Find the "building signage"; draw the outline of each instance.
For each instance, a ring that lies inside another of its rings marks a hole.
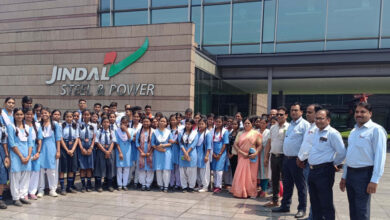
[[[116,52],[112,52],[106,53],[102,67],[93,67],[89,69],[82,67],[67,67],[53,66],[52,73],[50,80],[46,81],[46,85],[51,85],[56,82],[67,81],[73,82],[70,84],[64,84],[60,85],[61,90],[60,95],[79,96],[91,96],[95,95],[102,96],[108,95],[131,96],[145,96],[154,95],[154,84],[146,83],[113,84],[112,84],[107,88],[102,82],[110,80],[110,77],[113,77],[132,64],[144,55],[148,48],[149,44],[148,38],[146,38],[142,46],[135,52],[116,64],[114,64],[117,54]],[[84,83],[93,80],[100,82],[94,92],[92,91],[90,83]],[[109,63],[111,65],[107,75],[107,71]]]

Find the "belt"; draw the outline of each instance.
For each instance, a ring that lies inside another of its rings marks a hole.
[[[73,141],[72,142],[76,139],[69,140],[71,139],[64,139],[65,142]]]
[[[333,163],[331,162],[326,162],[328,163],[324,163],[316,165],[311,165],[309,166],[311,170],[316,169],[322,168],[326,167],[331,166],[333,167]]]
[[[277,157],[283,157],[285,155],[283,154],[279,154],[271,153],[272,156]]]
[[[298,157],[296,156],[286,156],[285,154],[285,158],[290,159],[296,159]]]
[[[373,166],[369,166],[365,167],[358,167],[360,168],[347,167],[347,170],[350,171],[363,171],[372,170],[373,168]]]

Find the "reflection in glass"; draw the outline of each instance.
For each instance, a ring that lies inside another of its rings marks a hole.
[[[334,41],[327,41],[327,44],[326,49],[329,50],[341,50],[360,49],[368,49],[377,48],[378,46],[378,40],[376,39],[370,39],[366,40],[354,40]]]
[[[226,3],[230,3],[230,0],[204,0],[204,4],[211,3],[219,3],[223,2]]]
[[[275,16],[276,0],[271,0],[267,1],[264,1],[264,13],[263,32],[263,42],[272,42],[274,41],[275,25]]]
[[[344,1],[336,0],[329,0],[328,21],[328,30],[327,39],[355,38],[368,37],[377,37],[379,32],[379,24],[380,4],[380,0],[342,0]]]
[[[258,44],[255,44],[251,45],[232,45],[232,54],[238,54],[255,53],[260,53],[260,45]]]
[[[229,50],[228,46],[204,46],[203,49],[205,50],[209,53],[213,55],[226,54],[230,53],[229,52]]]
[[[148,17],[147,19],[148,13],[147,11],[135,11],[133,12],[116,12],[114,15],[115,26],[132,25],[147,24],[148,22]]]
[[[110,13],[102,13],[101,15],[100,24],[102,27],[106,26],[110,26]]]
[[[326,1],[300,0],[298,5],[297,1],[285,0],[279,0],[278,22],[277,33],[277,41],[311,40],[317,40],[325,38],[326,10]]]
[[[195,22],[195,42],[200,43],[200,39],[201,25],[201,7],[199,6],[194,6],[192,7],[191,8],[191,20],[194,24]]]
[[[382,36],[390,37],[390,0],[383,0],[383,5],[382,22]]]
[[[314,51],[323,51],[324,47],[324,42],[322,41],[318,42],[311,42],[293,43],[277,43],[276,50],[276,52],[295,52]]]
[[[115,0],[114,3],[114,8],[115,10],[132,9],[148,8],[148,0]]]
[[[233,28],[232,43],[251,43],[260,42],[260,30],[261,14],[262,8],[261,2],[252,2],[248,3],[241,3],[233,5]]]
[[[204,6],[204,44],[229,44],[230,20],[230,4],[226,5]]]
[[[110,0],[101,0],[100,3],[100,10],[110,10]]]
[[[152,22],[153,24],[160,23],[183,22],[188,21],[188,8],[174,8],[172,9],[166,9],[152,10]]]
[[[153,0],[152,3],[152,7],[156,7],[169,6],[186,5],[188,6],[188,0]]]

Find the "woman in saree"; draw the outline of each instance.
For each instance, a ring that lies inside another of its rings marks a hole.
[[[238,134],[234,144],[234,147],[238,153],[238,162],[233,181],[232,187],[230,191],[235,197],[241,198],[256,197],[258,193],[257,190],[258,161],[258,155],[262,148],[262,137],[259,132],[252,128],[252,124],[249,118],[244,120],[244,130]]]

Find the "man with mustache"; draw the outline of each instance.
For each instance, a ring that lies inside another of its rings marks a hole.
[[[387,133],[384,128],[371,120],[372,114],[372,106],[368,103],[362,102],[357,105],[355,111],[355,118],[356,124],[354,128],[351,132],[348,138],[348,145],[345,164],[344,165],[344,172],[340,184],[340,189],[344,192],[346,188],[349,204],[350,217],[352,220],[357,219],[370,219],[370,204],[371,194],[376,193],[377,186],[380,179],[383,174],[386,156]]]

